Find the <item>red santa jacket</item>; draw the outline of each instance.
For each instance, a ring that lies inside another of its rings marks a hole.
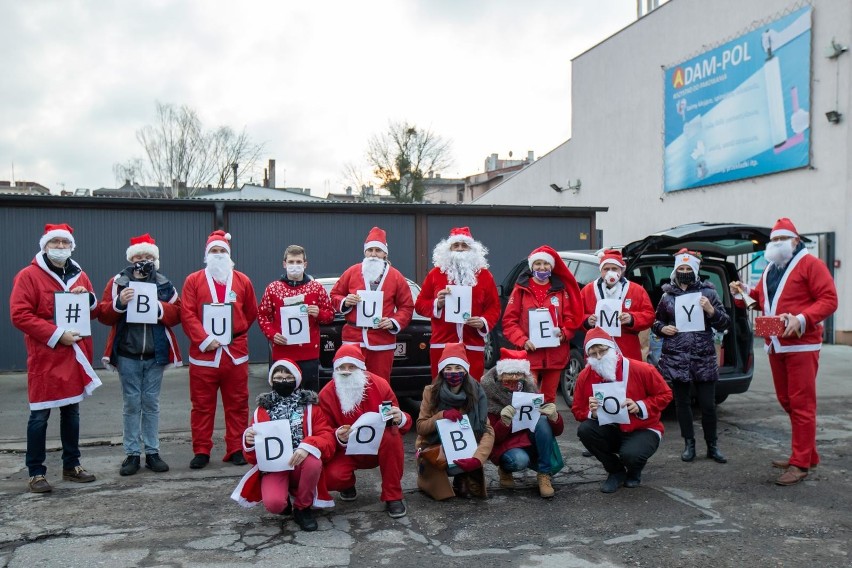
[[[481,317],[486,321],[484,328],[476,329],[466,325],[446,322],[443,318],[443,309],[438,309],[436,302],[437,293],[446,288],[449,283],[446,274],[435,266],[428,274],[422,285],[415,307],[416,312],[422,316],[431,318],[431,349],[444,348],[447,343],[463,343],[467,349],[474,351],[484,351],[485,339],[492,328],[496,325],[501,309],[499,298],[492,274],[486,269],[481,269],[477,274],[477,282],[472,291],[472,316]]]
[[[248,343],[247,332],[257,317],[257,302],[252,283],[246,275],[234,270],[226,285],[224,298],[218,298],[213,279],[207,275],[206,270],[200,270],[189,275],[185,280],[181,308],[181,319],[184,330],[190,341],[190,363],[195,365],[218,368],[224,351],[237,365],[248,361]],[[213,340],[204,329],[202,324],[203,306],[209,303],[228,303],[233,305],[233,336],[231,344],[212,351],[203,352],[201,348],[210,344]]]
[[[281,280],[270,283],[262,296],[258,310],[257,320],[260,328],[272,345],[273,360],[289,359],[293,361],[303,361],[319,358],[320,324],[327,324],[333,322],[334,312],[328,294],[320,283],[306,274],[305,279],[299,286],[291,286],[288,282]],[[285,305],[285,298],[292,298],[303,295],[303,304],[314,305],[320,309],[317,317],[308,317],[310,336],[309,343],[297,345],[279,345],[272,343],[274,336],[282,331],[280,312],[280,308]]]
[[[347,307],[342,304],[347,294],[355,294],[359,290],[371,290],[365,283],[360,263],[352,266],[343,273],[331,291],[331,301],[336,310],[344,314],[348,324],[343,327],[342,338],[343,343],[358,343],[361,347],[374,351],[394,350],[396,343],[394,336],[408,325],[412,317],[414,306],[409,285],[404,276],[390,264],[386,264],[386,268],[376,290],[383,292],[382,316],[392,320],[396,327],[391,330],[364,328],[356,328],[357,312],[353,306]]]
[[[562,369],[567,363],[570,350],[570,339],[581,325],[582,309],[579,289],[574,285],[573,290],[565,287],[558,277],[552,276],[549,289],[544,303],[539,303],[535,295],[529,287],[529,276],[522,275],[512,292],[508,301],[502,320],[504,335],[512,343],[520,349],[524,349],[525,344],[529,339],[529,311],[541,308],[547,308],[554,323],[562,332],[560,345],[556,347],[539,348],[527,354],[532,369]]]
[[[642,411],[640,415],[630,414],[630,424],[618,424],[622,432],[629,432],[639,429],[649,429],[655,431],[661,438],[664,432],[664,427],[661,421],[661,414],[672,399],[672,391],[662,376],[652,365],[639,361],[619,357],[620,361],[616,369],[616,377],[618,381],[627,381],[626,397],[635,401]],[[579,423],[591,418],[588,404],[593,392],[593,384],[605,382],[591,367],[587,367],[579,374],[575,386],[572,412]]]
[[[761,309],[765,315],[789,313],[804,318],[804,331],[801,336],[765,338],[767,353],[771,346],[776,353],[815,351],[821,349],[823,330],[822,321],[836,311],[838,304],[836,288],[830,273],[824,262],[810,254],[806,249],[802,249],[790,261],[778,286],[772,302],[770,303],[764,272],[756,286],[748,292],[757,302],[755,309]],[[737,305],[744,307],[743,300],[736,300]]]
[[[638,334],[643,331],[650,328],[655,318],[655,310],[645,289],[639,284],[623,279],[614,286],[620,290],[612,297],[604,297],[602,291],[605,283],[599,278],[584,287],[581,292],[584,307],[583,326],[589,330],[588,317],[595,314],[595,308],[598,300],[605,299],[621,299],[623,313],[628,313],[634,318],[631,326],[621,325],[622,335],[614,338],[617,345],[626,358],[643,361],[641,346]]]
[[[59,407],[76,403],[91,395],[101,382],[91,365],[93,350],[91,337],[85,337],[69,347],[58,342],[64,331],[54,323],[54,295],[58,292],[67,292],[79,286],[85,287],[89,292],[91,321],[96,321],[99,311],[90,280],[75,261],[70,261],[78,272],[66,283],[48,268],[43,253],[38,253],[30,264],[15,276],[10,297],[10,313],[12,324],[23,332],[27,351],[28,399],[31,410]]]
[[[324,414],[328,419],[331,426],[334,430],[344,425],[352,425],[364,412],[378,412],[382,401],[392,401],[394,407],[400,407],[397,398],[387,381],[380,377],[367,371],[364,371],[367,376],[367,382],[362,400],[351,412],[344,414],[334,385],[335,379],[325,385],[319,394],[319,404]],[[403,422],[398,426],[400,435],[406,433],[412,428],[412,419],[408,413],[403,412]]]

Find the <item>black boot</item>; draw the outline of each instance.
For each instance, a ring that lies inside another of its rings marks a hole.
[[[695,446],[695,438],[685,438],[685,447],[683,452],[681,456],[682,461],[689,462],[693,461],[696,457]]]
[[[309,532],[317,530],[318,524],[313,515],[310,505],[308,508],[300,509],[293,506],[293,519],[303,530]]]
[[[718,449],[716,441],[707,441],[707,458],[712,459],[718,463],[727,463],[727,459],[725,457]]]

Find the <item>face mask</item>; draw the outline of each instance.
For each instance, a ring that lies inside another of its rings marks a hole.
[[[467,373],[465,371],[461,371],[453,372],[443,371],[442,373],[445,380],[449,386],[454,387],[461,385]]]
[[[523,389],[521,381],[505,381],[501,383],[505,389],[510,392],[519,392]]]
[[[785,265],[792,258],[793,252],[793,240],[778,241],[767,243],[765,254],[766,260],[776,265]]]
[[[695,281],[695,277],[694,273],[690,271],[691,272],[676,272],[676,280],[678,284],[687,285],[691,284]]]
[[[304,271],[304,265],[296,264],[287,264],[286,269],[287,275],[292,278],[299,278],[303,275]]]
[[[64,249],[49,249],[45,252],[50,260],[57,263],[65,263],[71,256],[72,252],[69,248]]]
[[[272,387],[275,392],[280,396],[285,398],[291,395],[295,391],[296,387],[296,381],[282,381],[280,382],[273,382]]]
[[[545,271],[539,271],[535,270],[537,271],[533,271],[533,274],[536,279],[544,281],[549,279],[552,273],[553,272],[549,270]]]
[[[134,263],[134,271],[140,273],[144,277],[149,276],[153,270],[155,265],[154,261],[149,260],[137,261],[139,262]]]
[[[621,278],[618,272],[614,270],[608,270],[605,274],[605,281],[608,285],[612,285],[616,283]]]

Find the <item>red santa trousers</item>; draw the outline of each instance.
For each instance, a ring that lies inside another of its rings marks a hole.
[[[539,384],[539,391],[544,395],[545,403],[553,403],[556,399],[556,394],[563,369],[533,369],[532,374],[538,378]]]
[[[384,379],[389,383],[391,382],[390,375],[392,370],[394,358],[394,349],[387,350],[375,351],[364,348],[361,349],[365,357],[365,364],[368,371]]]
[[[333,458],[325,467],[325,478],[328,491],[340,491],[354,486],[356,481],[354,473],[355,469],[371,469],[379,466],[382,479],[381,501],[394,501],[403,499],[401,480],[403,473],[404,456],[403,441],[398,428],[388,424],[384,432],[377,456],[369,455],[346,455],[344,447],[339,446]]]
[[[268,512],[279,515],[286,507],[290,492],[295,496],[293,506],[298,509],[305,509],[312,506],[318,483],[322,470],[321,461],[312,455],[308,455],[305,460],[291,471],[273,472],[264,473],[261,478],[261,487],[262,501]]]
[[[222,353],[219,367],[207,367],[191,364],[189,371],[190,397],[192,405],[191,418],[193,453],[210,455],[213,445],[212,440],[217,402],[217,391],[221,391],[221,396],[225,419],[225,438],[226,449],[223,461],[227,461],[234,453],[242,450],[242,436],[249,422],[248,391],[248,362],[236,366],[226,353]]]
[[[791,353],[770,353],[769,358],[777,399],[790,418],[792,433],[792,451],[789,459],[789,463],[805,470],[820,463],[816,447],[816,377],[818,369],[819,351],[809,351]]]
[[[485,369],[484,351],[475,351],[466,348],[465,353],[470,365],[469,373],[476,381],[480,381]],[[438,348],[431,348],[430,353],[431,373],[433,378],[437,376],[438,367],[444,347]]]

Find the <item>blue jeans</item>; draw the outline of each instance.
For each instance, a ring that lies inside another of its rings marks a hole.
[[[551,458],[552,454],[554,437],[550,423],[545,416],[541,416],[536,426],[535,431],[529,434],[533,445],[523,448],[511,448],[500,456],[500,467],[506,472],[515,472],[527,469],[532,461],[537,461],[536,471],[540,473],[550,473],[552,466]]]
[[[141,455],[142,445],[144,444],[146,454],[159,453],[159,402],[164,366],[156,363],[155,359],[141,360],[117,356],[117,364],[123,395],[123,444],[126,455]]]
[[[45,475],[47,470],[44,464],[46,456],[46,431],[51,408],[32,410],[27,426],[27,448],[25,461],[29,472],[29,476]],[[80,464],[79,437],[79,404],[75,403],[60,407],[60,434],[62,445],[63,470],[72,470]]]

